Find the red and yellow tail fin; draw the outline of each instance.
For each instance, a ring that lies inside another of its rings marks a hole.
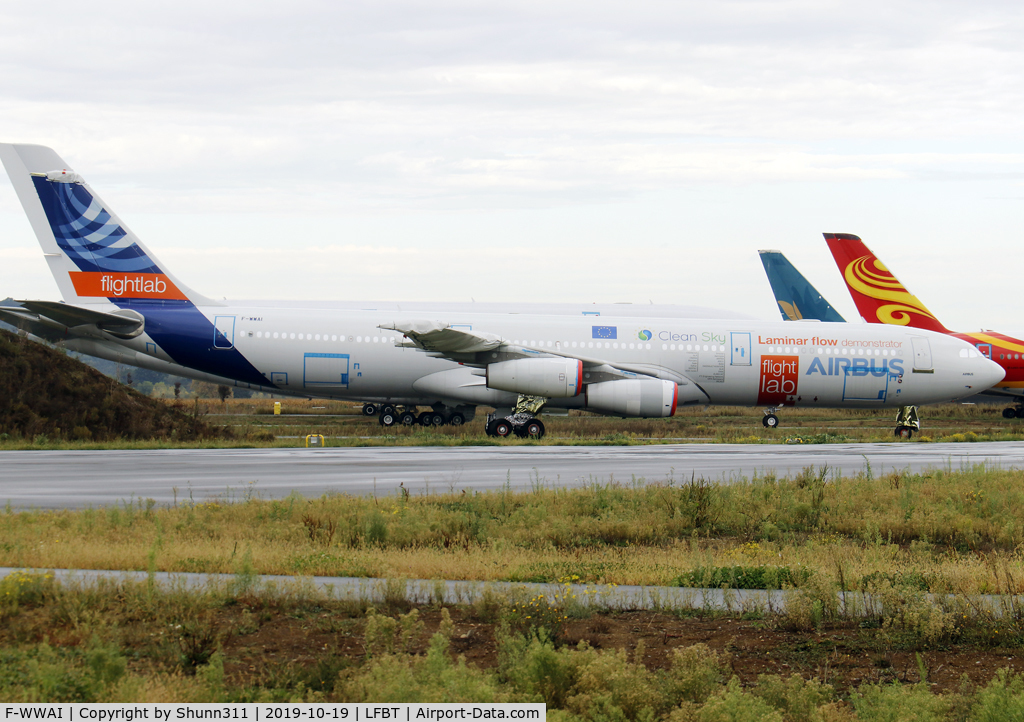
[[[921,302],[917,297],[910,293],[875,255],[864,244],[859,237],[849,234],[824,233],[824,236],[860,314],[869,323],[881,323],[899,325],[945,333],[950,333]]]

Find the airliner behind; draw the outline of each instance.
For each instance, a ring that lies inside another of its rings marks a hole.
[[[985,394],[992,396],[1001,396],[1017,405],[1005,408],[1002,415],[1006,418],[1024,418],[1024,340],[994,331],[963,333],[948,330],[895,276],[856,235],[840,233],[824,233],[824,237],[859,312],[868,324],[891,324],[913,329],[928,330],[951,335],[975,346],[983,355],[997,363],[1004,369],[1004,378]]]
[[[217,302],[190,289],[138,239],[78,173],[48,147],[0,143],[0,155],[58,285],[63,301],[24,300],[18,309],[2,308],[0,314],[28,333],[84,353],[166,373],[281,394],[358,401],[379,412],[380,423],[462,424],[472,419],[478,406],[495,407],[485,427],[489,435],[542,437],[545,427],[537,416],[542,408],[581,409],[622,417],[668,417],[680,406],[720,404],[766,406],[765,427],[776,426],[779,406],[883,408],[950,401],[979,392],[1002,379],[1003,370],[964,341],[942,334],[893,326],[767,322],[718,314],[700,319],[673,307],[623,307],[353,303],[311,305]]]

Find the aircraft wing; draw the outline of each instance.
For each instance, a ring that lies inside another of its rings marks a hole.
[[[682,385],[693,383],[689,379],[667,368],[651,364],[626,364],[564,351],[560,349],[536,348],[514,344],[496,335],[452,326],[438,321],[420,320],[408,320],[378,327],[399,332],[406,337],[395,344],[407,348],[416,348],[437,357],[445,358],[467,366],[483,367],[490,363],[517,359],[550,356],[581,360],[588,383],[597,383],[605,381],[643,376],[673,381]]]

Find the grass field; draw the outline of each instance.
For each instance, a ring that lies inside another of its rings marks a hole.
[[[357,497],[337,494],[314,498],[261,499],[255,486],[242,494],[238,502],[184,500],[167,508],[139,498],[106,508],[48,512],[6,510],[0,516],[0,566],[119,569],[234,573],[244,557],[257,573],[524,581],[555,581],[574,576],[585,582],[668,585],[695,570],[758,567],[808,571],[840,589],[857,589],[877,575],[913,577],[929,591],[966,593],[1023,592],[1024,492],[1019,471],[981,468],[838,478],[826,468],[808,468],[794,480],[767,476],[721,485],[690,478],[647,484],[610,484],[552,490],[539,484],[530,492],[453,493],[417,496]]]
[[[24,439],[0,434],[0,449],[47,448],[155,448],[296,446],[303,444],[306,434],[324,434],[328,446],[425,445],[510,445],[539,443],[513,438],[498,441],[483,434],[483,412],[472,422],[459,428],[381,427],[375,417],[363,417],[359,406],[345,402],[314,400],[282,400],[282,415],[273,415],[273,399],[223,401],[178,402],[182,409],[217,427],[229,428],[235,435],[233,439],[196,441],[128,440],[93,443],[43,436]],[[763,413],[760,409],[739,407],[681,408],[675,417],[664,419],[619,419],[578,412],[565,416],[542,416],[548,433],[540,443],[586,445],[709,442],[745,443],[893,441],[894,413],[874,411],[784,409],[779,412],[781,427],[770,431],[760,424]],[[947,405],[922,408],[922,431],[913,441],[1024,440],[1024,420],[1001,418],[1002,405]]]
[[[722,486],[695,479],[636,484],[414,496],[261,499],[255,488],[237,499],[160,507],[142,498],[107,508],[49,512],[4,510],[0,515],[0,566],[228,572],[236,582],[201,593],[161,590],[151,583],[104,583],[88,588],[60,587],[44,574],[17,574],[0,583],[0,686],[2,699],[200,701],[242,700],[453,701],[546,700],[553,719],[686,720],[1005,719],[1024,712],[1024,680],[1014,675],[1024,644],[1024,609],[1013,595],[1024,593],[1024,496],[1020,472],[985,468],[838,478],[822,467],[785,481],[770,476]],[[562,582],[788,589],[785,613],[761,609],[728,615],[702,610],[613,612],[581,606],[567,592],[554,599],[488,596],[468,607],[444,600],[412,610],[395,594],[373,611],[367,602],[333,602],[302,586],[274,595],[257,588],[257,573]],[[848,610],[837,602],[843,591],[866,591],[871,603]],[[981,602],[982,594],[1005,595],[993,605]]]

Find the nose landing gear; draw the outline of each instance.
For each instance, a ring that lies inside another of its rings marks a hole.
[[[772,429],[778,428],[779,420],[775,412],[778,410],[778,407],[770,407],[765,410],[765,413],[762,419],[762,424],[765,428]]]
[[[900,408],[897,417],[894,435],[898,438],[907,439],[911,439],[914,433],[920,431],[920,422],[916,406],[905,406]]]

